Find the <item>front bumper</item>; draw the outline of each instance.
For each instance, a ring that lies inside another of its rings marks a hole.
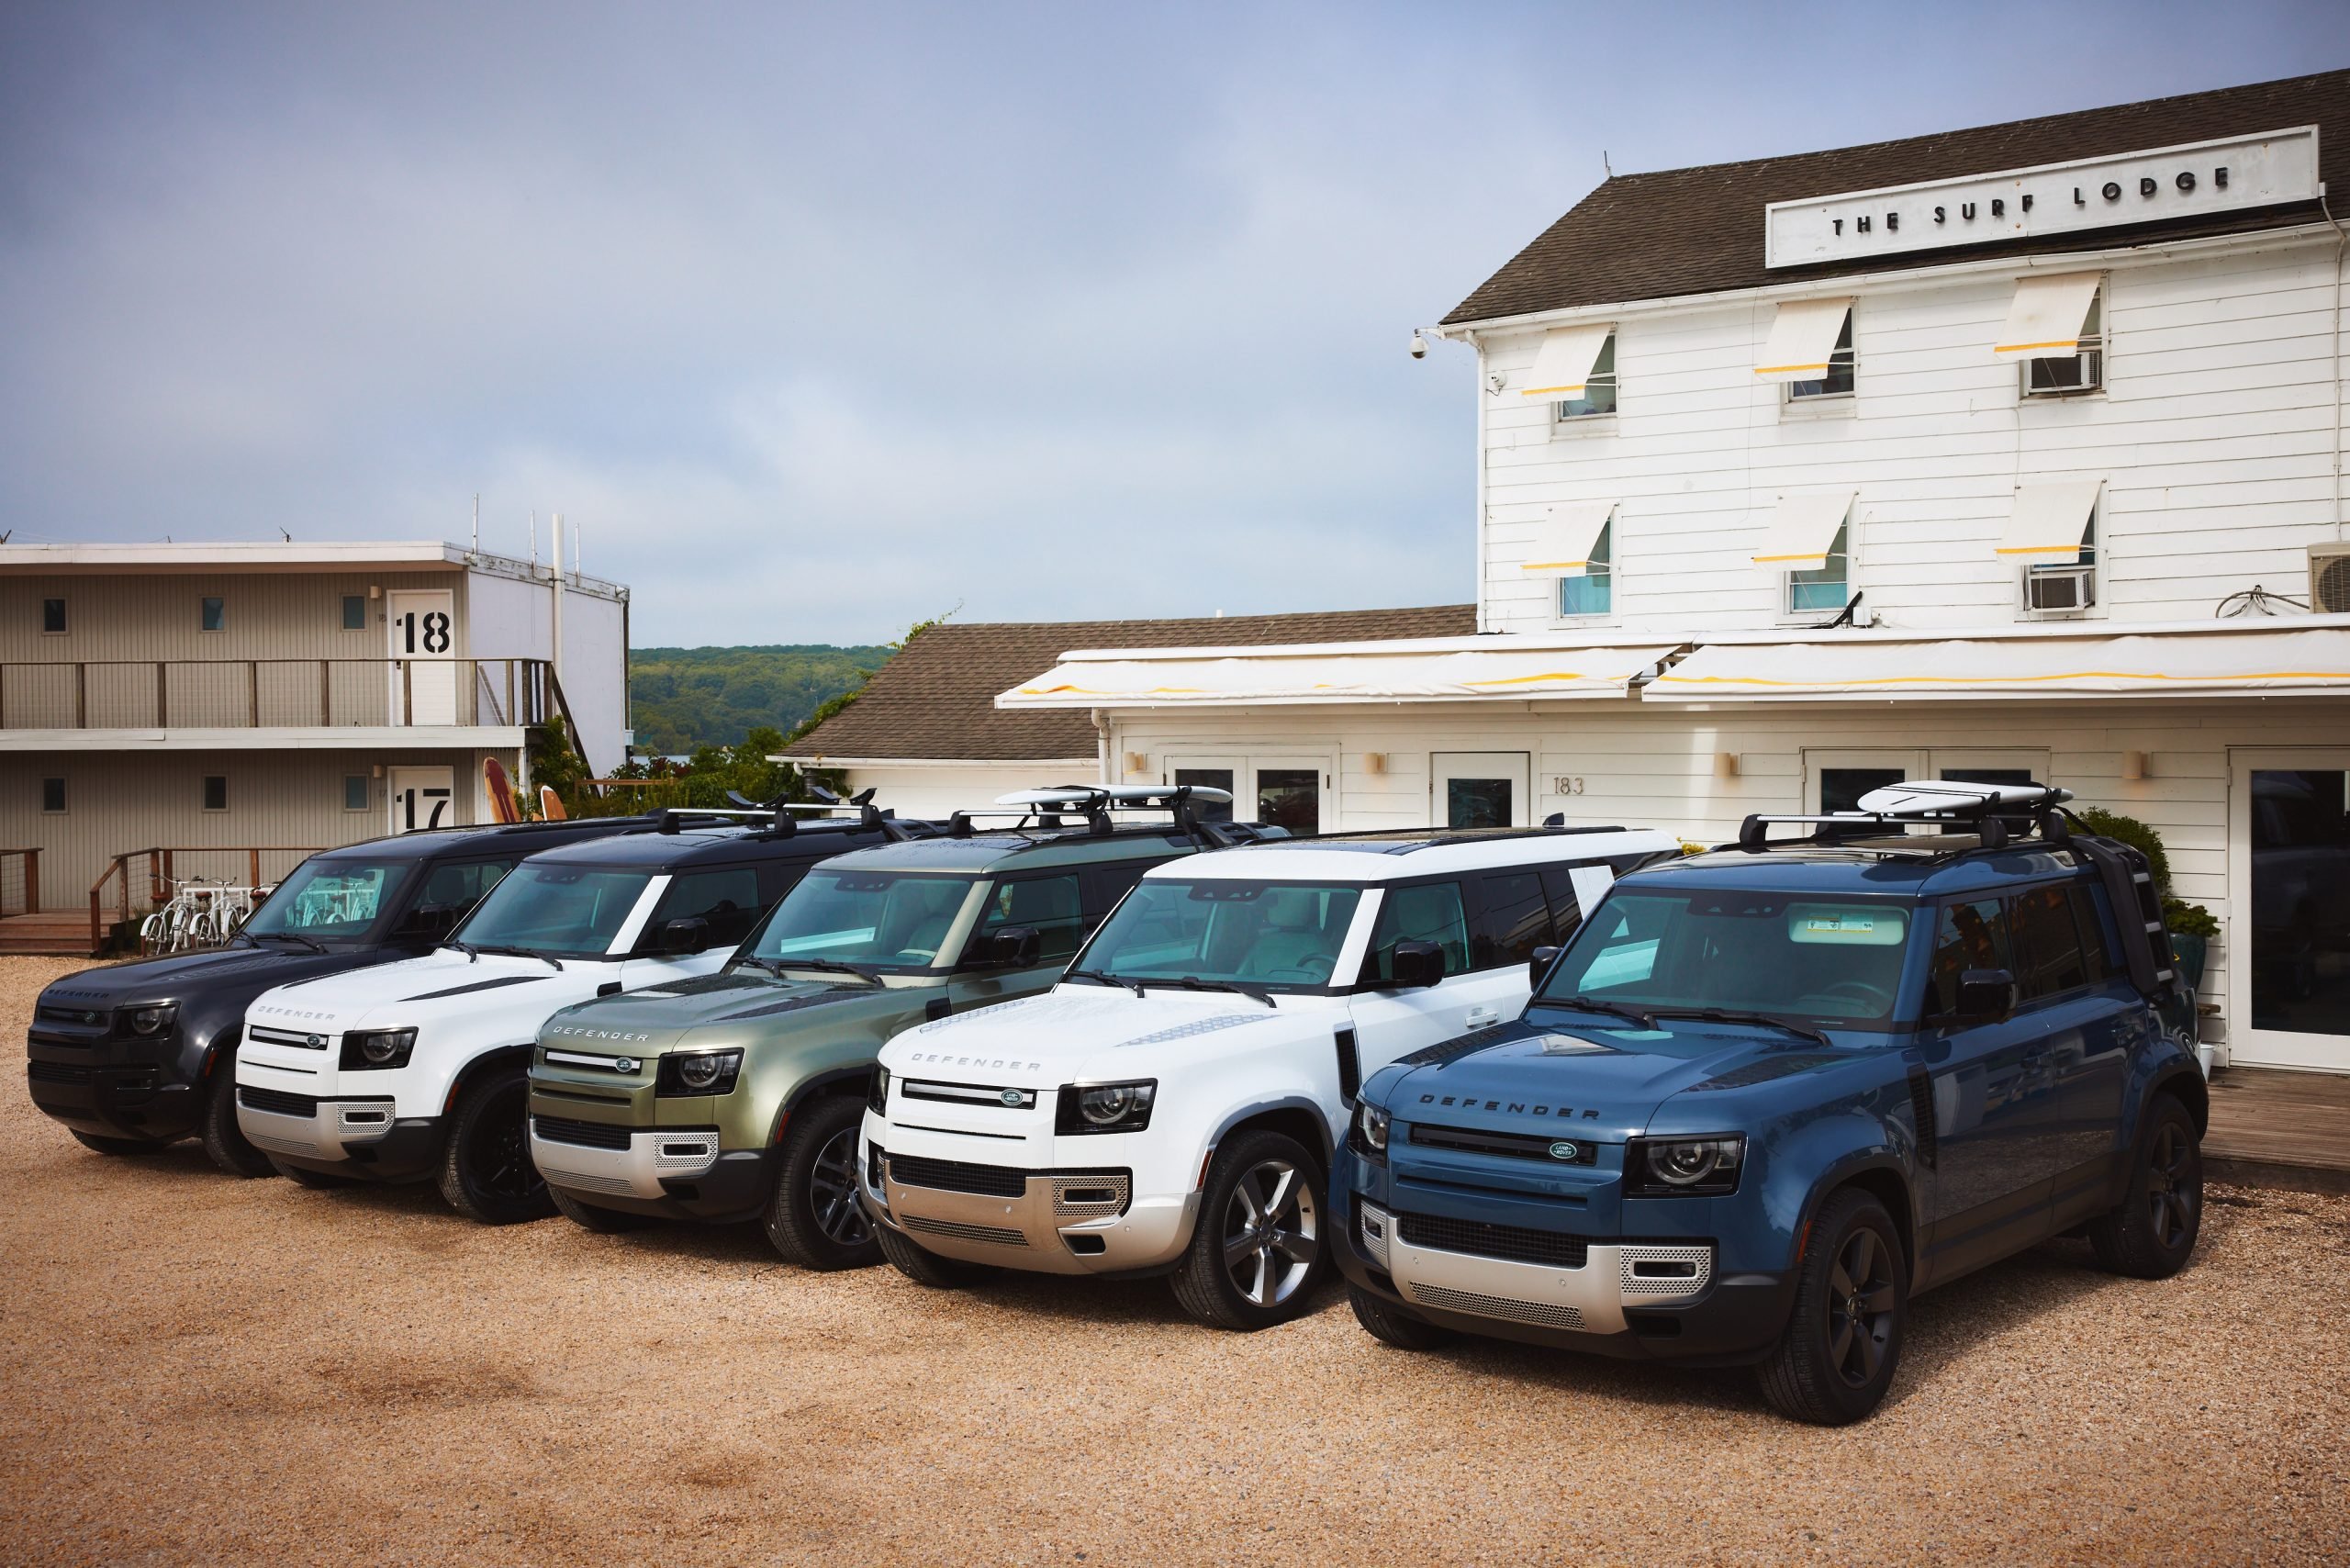
[[[385,1182],[412,1182],[429,1176],[440,1161],[441,1134],[440,1118],[398,1118],[391,1097],[321,1099],[241,1085],[238,1090],[238,1122],[244,1137],[266,1153],[306,1169]]]
[[[667,1218],[728,1223],[763,1215],[773,1188],[773,1151],[765,1149],[723,1150],[717,1127],[631,1128],[577,1124],[549,1116],[559,1136],[545,1137],[539,1114],[531,1118],[530,1146],[532,1158],[546,1182],[598,1206]]]
[[[171,1035],[138,1039],[111,1036],[103,1029],[68,1031],[38,1024],[28,1031],[27,1089],[34,1106],[69,1127],[103,1137],[168,1141],[196,1133],[203,1108],[199,1084],[185,1078],[177,1038]]]
[[[1131,1171],[1121,1168],[1023,1170],[921,1157],[892,1156],[867,1139],[860,1162],[860,1191],[868,1217],[941,1256],[1029,1271],[1072,1275],[1147,1272],[1169,1268],[1179,1260],[1191,1238],[1200,1202],[1198,1193],[1136,1200]]]

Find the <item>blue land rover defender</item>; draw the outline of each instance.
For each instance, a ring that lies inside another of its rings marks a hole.
[[[2078,829],[2054,789],[1935,783],[1831,817],[1749,818],[1739,843],[1623,878],[1543,971],[1522,1017],[1404,1057],[1365,1083],[1333,1176],[1332,1228],[1359,1321],[1387,1344],[1427,1350],[1459,1331],[1630,1357],[1758,1365],[1764,1394],[1784,1415],[1825,1425],[1854,1421],[1874,1410],[1895,1375],[1909,1297],[2056,1234],[2085,1234],[2106,1268],[2142,1278],[2165,1278],[2186,1264],[2198,1238],[2206,1088],[2196,1060],[2193,995],[2178,977],[2143,857]],[[1786,821],[1810,830],[1794,841],[1767,836]]]

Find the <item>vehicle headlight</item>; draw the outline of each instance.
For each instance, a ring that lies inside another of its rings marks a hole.
[[[877,1064],[870,1083],[868,1094],[868,1106],[877,1114],[886,1116],[890,1074],[888,1067]]]
[[[1365,1101],[1358,1101],[1355,1116],[1353,1148],[1357,1153],[1373,1159],[1384,1159],[1387,1151],[1392,1118],[1390,1113]]]
[[[176,1004],[158,1004],[121,1009],[118,1015],[120,1022],[133,1035],[144,1037],[151,1037],[168,1033],[175,1018]]]
[[[726,1050],[670,1054],[662,1058],[656,1078],[656,1096],[706,1096],[729,1094],[734,1088],[744,1055],[740,1047]]]
[[[1690,1138],[1634,1138],[1627,1146],[1623,1191],[1628,1196],[1723,1195],[1736,1191],[1743,1160],[1744,1135],[1729,1135]]]
[[[1143,1130],[1147,1126],[1156,1090],[1155,1080],[1106,1084],[1062,1086],[1057,1095],[1056,1131],[1061,1134],[1124,1133]]]
[[[419,1032],[411,1027],[399,1029],[348,1032],[343,1036],[340,1063],[343,1070],[390,1070],[407,1066]]]

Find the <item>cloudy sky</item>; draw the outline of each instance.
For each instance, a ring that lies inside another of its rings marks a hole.
[[[523,554],[531,509],[578,523],[588,571],[632,584],[640,644],[879,640],[959,603],[965,619],[1088,618],[1382,606],[1471,597],[1472,361],[1460,347],[1412,363],[1404,344],[1614,167],[1622,172],[1802,151],[2303,73],[2350,62],[2341,4],[2131,5],[1137,6],[53,5],[15,0],[0,11],[0,524],[22,540],[464,538],[478,492],[485,547]]]

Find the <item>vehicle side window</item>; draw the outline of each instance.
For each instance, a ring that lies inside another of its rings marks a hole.
[[[1957,1016],[1961,980],[1967,970],[2012,969],[2007,920],[2000,900],[1988,900],[1944,904],[1940,911],[1936,925],[1934,955],[1923,1012],[1928,1018]]]
[[[742,866],[684,873],[673,878],[645,927],[645,943],[656,944],[660,934],[671,921],[698,918],[707,922],[711,946],[739,945],[763,910],[755,868]]]
[[[1088,926],[1098,924],[1140,879],[1150,867],[1162,862],[1153,860],[1109,864],[1087,868],[1085,875],[1084,901]]]
[[[763,909],[774,905],[804,878],[811,867],[811,863],[784,860],[767,860],[760,863],[755,868],[759,896]]]
[[[519,859],[442,864],[432,868],[417,900],[419,907],[453,907],[459,910],[467,910],[510,871]]]
[[[1447,977],[1470,971],[1471,951],[1460,883],[1448,881],[1386,889],[1363,970],[1362,983],[1378,984],[1391,980],[1393,947],[1401,941],[1434,941],[1444,948]]]
[[[1047,959],[1067,959],[1080,946],[1088,926],[1081,907],[1079,873],[1072,871],[1064,874],[1001,880],[991,891],[966,958],[982,957],[994,934],[1006,927],[1033,926],[1039,932],[1041,956]]]
[[[2015,895],[2010,902],[2009,918],[2020,999],[2029,1000],[2076,989],[2087,983],[2087,974],[2068,889],[2064,883],[2033,888]]]
[[[2086,883],[2074,883],[2069,890],[2089,984],[2100,984],[2126,967],[2116,947],[2117,933],[2100,888]]]
[[[1536,947],[1552,944],[1551,922],[1540,876],[1531,870],[1484,877],[1482,880],[1483,903],[1474,943],[1475,968],[1482,970],[1528,963]]]
[[[1569,868],[1564,866],[1546,867],[1540,874],[1552,921],[1552,943],[1563,946],[1582,923],[1583,913]]]

